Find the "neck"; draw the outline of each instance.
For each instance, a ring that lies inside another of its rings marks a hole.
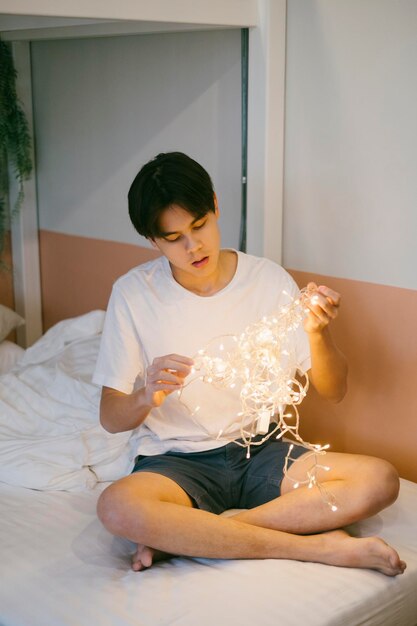
[[[221,290],[229,284],[235,273],[237,265],[237,254],[231,250],[220,250],[217,264],[215,269],[210,275],[197,280],[190,276],[178,275],[174,268],[171,269],[174,279],[186,289],[200,296],[205,297],[212,296]]]

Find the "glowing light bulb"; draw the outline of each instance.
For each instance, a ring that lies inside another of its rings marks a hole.
[[[334,510],[334,500],[319,483],[317,472],[321,469],[329,471],[328,466],[318,464],[318,457],[324,454],[329,445],[312,444],[304,441],[298,432],[300,417],[297,409],[306,395],[309,385],[308,375],[301,369],[294,346],[296,341],[294,334],[310,311],[309,306],[319,300],[319,296],[304,288],[295,299],[285,289],[282,293],[289,301],[271,316],[249,325],[238,335],[225,335],[212,340],[206,347],[198,351],[192,373],[197,369],[201,371],[199,378],[193,378],[185,387],[198,379],[217,388],[234,389],[239,381],[241,409],[237,416],[240,421],[239,436],[236,438],[236,424],[231,424],[217,433],[211,433],[206,429],[207,434],[223,441],[232,441],[247,449],[247,459],[252,445],[260,445],[274,434],[276,440],[288,435],[304,446],[314,460],[305,480],[292,481],[294,488],[304,485],[310,488],[318,487],[325,502]],[[285,460],[284,475],[288,476],[288,465],[293,446],[291,445]],[[198,408],[190,412],[191,416],[198,412]],[[254,439],[255,434],[265,435]],[[226,436],[231,432],[235,436]]]

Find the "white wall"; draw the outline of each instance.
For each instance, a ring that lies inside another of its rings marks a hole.
[[[32,44],[33,81],[37,163],[39,222],[40,228],[65,233],[145,245],[145,241],[135,233],[127,214],[127,191],[140,166],[160,151],[181,150],[198,160],[212,176],[220,203],[224,245],[238,247],[241,201],[241,70],[240,29],[232,30],[38,42]]]
[[[417,177],[416,173],[417,153],[417,2],[413,0],[292,0],[288,3],[284,223],[284,263],[286,267],[340,277],[417,289]]]

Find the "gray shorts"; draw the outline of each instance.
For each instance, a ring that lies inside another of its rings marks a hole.
[[[231,508],[251,509],[280,496],[281,485],[285,460],[290,444],[273,436],[261,445],[251,447],[251,456],[247,460],[246,455],[247,450],[233,442],[221,447],[207,451],[191,453],[169,452],[162,455],[148,456],[138,456],[132,472],[148,472],[157,473],[172,479],[190,496],[198,508],[218,514]],[[304,447],[295,445],[291,453],[292,460],[309,451]]]

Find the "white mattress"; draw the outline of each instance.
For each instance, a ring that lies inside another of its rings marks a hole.
[[[409,565],[404,575],[391,578],[377,572],[282,560],[231,561],[179,558],[157,564],[147,571],[135,573],[130,570],[129,556],[134,546],[130,542],[115,538],[104,530],[95,515],[95,502],[103,485],[97,485],[92,491],[81,493],[38,491],[0,484],[0,573],[0,626],[228,626],[301,626],[354,626],[359,625],[416,626],[417,619],[417,484],[402,480],[400,497],[394,505],[380,514],[352,527],[356,535],[378,534],[391,543]]]
[[[98,311],[58,323],[27,351],[16,366],[0,377],[0,626],[301,626],[360,625],[417,626],[417,485],[403,480],[399,500],[390,509],[352,528],[355,533],[365,535],[378,534],[394,546],[409,565],[404,575],[391,579],[375,571],[336,568],[318,564],[279,560],[231,561],[177,558],[156,565],[146,572],[134,573],[130,568],[130,555],[135,546],[107,533],[96,518],[95,503],[104,484],[128,473],[137,451],[134,438],[129,434],[109,435],[98,424],[99,389],[90,383],[104,314]]]

